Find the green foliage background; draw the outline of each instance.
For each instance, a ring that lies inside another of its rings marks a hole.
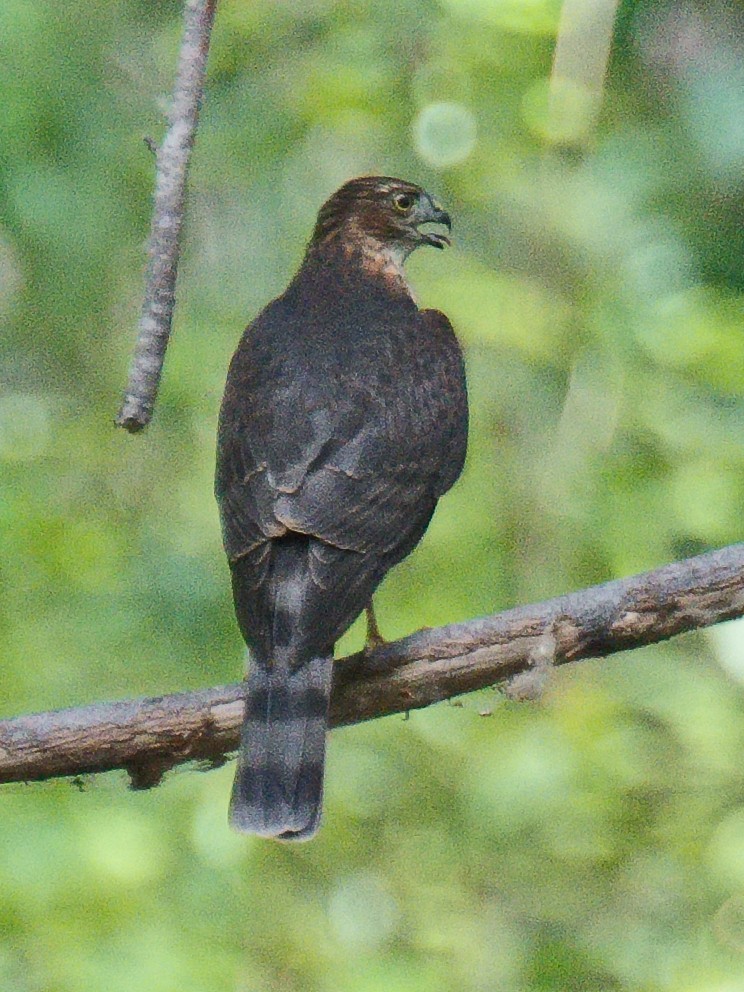
[[[464,478],[442,504],[422,547],[384,583],[377,608],[387,636],[485,613],[626,574],[740,538],[744,474],[744,54],[741,9],[729,4],[628,2],[622,8],[603,116],[590,158],[572,170],[544,162],[546,89],[558,15],[558,0],[221,1],[193,170],[175,330],[155,422],[136,439],[113,429],[138,315],[154,167],[141,136],[159,138],[180,36],[179,2],[3,0],[0,10],[0,702],[4,715],[234,681],[244,666],[211,491],[215,422],[227,361],[245,323],[291,277],[322,199],[350,175],[380,171],[420,181],[447,204],[456,220],[451,253],[420,252],[409,267],[421,302],[448,311],[467,349],[473,411],[471,452]],[[5,992],[151,992],[543,990],[736,992],[744,988],[744,634],[733,624],[664,646],[556,672],[541,704],[509,704],[495,691],[331,735],[325,826],[313,844],[289,847],[233,836],[224,820],[232,769],[178,772],[152,793],[129,793],[123,774],[90,781],[82,793],[67,782],[0,790],[0,988]],[[339,651],[360,645],[357,626]]]

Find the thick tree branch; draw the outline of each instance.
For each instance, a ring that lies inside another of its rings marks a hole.
[[[738,544],[627,579],[618,580],[533,605],[521,607],[485,618],[419,632],[375,650],[368,658],[358,653],[336,666],[331,718],[334,727],[421,707],[512,678],[548,661],[557,664],[602,656],[662,641],[681,633],[744,615],[744,544]],[[0,782],[28,781],[126,768],[136,789],[156,785],[166,770],[180,763],[197,760],[219,765],[237,747],[242,711],[241,683],[195,692],[82,707],[21,717],[0,722]]]
[[[211,32],[217,0],[186,0],[184,13],[185,25],[169,119],[169,127],[161,147],[157,152],[157,172],[153,214],[149,246],[149,268],[133,361],[123,403],[115,423],[131,432],[142,430],[150,421],[159,384],[173,316],[180,236],[183,222],[188,164],[196,133]]]

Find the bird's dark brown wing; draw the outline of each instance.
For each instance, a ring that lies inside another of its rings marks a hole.
[[[314,586],[303,593],[308,611],[317,603],[318,617],[308,615],[306,629],[325,628],[331,644],[361,611],[387,570],[404,558],[419,541],[431,517],[438,497],[452,485],[463,467],[467,429],[467,406],[461,353],[447,317],[436,311],[419,311],[412,305],[324,312],[322,327],[313,327],[311,317],[279,300],[255,321],[233,359],[220,420],[216,490],[221,510],[224,540],[229,559],[240,564],[242,587],[255,589],[255,602],[245,604],[253,618],[244,625],[255,631],[270,613],[270,603],[261,605],[274,542],[287,534],[307,535],[308,579]],[[349,344],[348,323],[352,322],[356,336]],[[346,341],[340,354],[333,342]]]
[[[435,406],[434,417],[438,425],[438,442],[440,453],[440,462],[435,493],[438,497],[449,490],[461,474],[466,455],[469,419],[465,370],[462,352],[449,319],[440,310],[428,309],[420,312],[420,318],[426,330],[429,343],[427,351],[430,361],[428,372]]]

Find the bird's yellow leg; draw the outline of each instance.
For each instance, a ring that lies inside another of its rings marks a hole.
[[[371,599],[366,608],[366,641],[364,651],[368,653],[387,643],[381,634],[377,622],[372,601]]]

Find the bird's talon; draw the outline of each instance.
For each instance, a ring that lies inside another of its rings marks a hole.
[[[366,619],[367,623],[366,634],[366,638],[364,650],[365,655],[369,655],[386,644],[387,642],[380,632],[377,622],[372,603],[370,602],[366,609]]]

